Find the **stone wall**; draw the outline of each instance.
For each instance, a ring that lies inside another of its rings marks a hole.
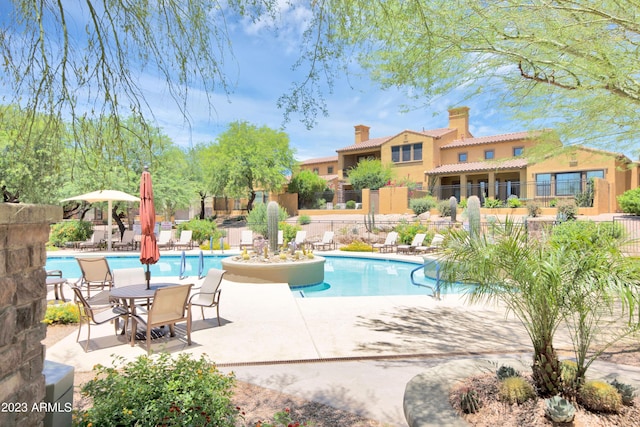
[[[43,373],[45,349],[41,342],[46,332],[46,326],[42,322],[46,308],[46,292],[44,266],[46,262],[46,252],[45,245],[48,239],[50,224],[62,220],[62,211],[61,207],[51,206],[0,203],[0,362],[0,402],[3,406],[0,412],[0,426],[35,426],[42,425],[45,413],[33,410],[33,404],[44,401],[45,391],[45,381]]]

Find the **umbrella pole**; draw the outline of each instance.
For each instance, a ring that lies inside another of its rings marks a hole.
[[[147,269],[145,273],[146,284],[147,290],[150,289],[150,275],[149,264],[147,264]]]

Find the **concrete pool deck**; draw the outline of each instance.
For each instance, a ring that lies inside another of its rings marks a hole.
[[[159,340],[151,346],[155,352],[165,350],[173,354],[184,352],[197,356],[204,353],[225,372],[235,371],[237,379],[331,405],[394,426],[406,426],[403,398],[407,384],[426,371],[437,387],[449,383],[467,365],[489,366],[489,361],[509,357],[530,360],[530,341],[517,319],[506,317],[503,308],[466,305],[458,296],[445,296],[440,302],[426,296],[295,298],[286,284],[252,284],[223,280],[220,309],[222,325],[217,325],[214,309],[205,309],[206,320],[201,320],[199,310],[195,311],[191,346],[187,346],[180,325],[176,338]],[[131,347],[123,336],[114,336],[113,325],[93,326],[89,353],[82,351],[87,330],[82,331],[79,345],[74,332],[46,350],[46,359],[74,366],[78,372],[91,371],[96,363],[110,365],[114,354],[130,360],[147,353],[142,343]],[[599,369],[606,375],[619,372],[626,382],[640,384],[640,370],[598,362],[593,371]],[[426,398],[432,411],[446,407],[446,397],[436,386]],[[460,420],[445,411],[431,419],[434,426],[459,425]],[[568,338],[560,333],[558,341],[561,351],[570,349]]]

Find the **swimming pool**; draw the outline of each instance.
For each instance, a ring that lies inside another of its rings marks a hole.
[[[325,283],[303,288],[291,288],[296,297],[374,296],[397,295],[429,295],[431,290],[412,285],[410,278],[411,271],[421,264],[376,258],[358,258],[334,256],[325,256]],[[181,257],[176,255],[163,255],[157,263],[150,266],[152,277],[179,276],[181,261]],[[47,257],[46,270],[61,270],[64,277],[77,278],[82,274],[74,257],[54,257]],[[111,270],[141,266],[138,256],[107,256]],[[185,275],[197,278],[199,269],[198,265],[199,257],[192,255],[186,257],[186,264]],[[210,268],[221,268],[221,260],[229,255],[205,255],[203,259],[205,272]],[[435,280],[420,277],[422,282],[435,286]]]

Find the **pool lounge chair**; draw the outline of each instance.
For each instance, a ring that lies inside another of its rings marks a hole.
[[[157,241],[157,247],[160,249],[170,249],[173,247],[172,234],[171,230],[161,230]]]
[[[102,241],[98,236],[97,232],[93,232],[89,240],[82,242],[81,241],[78,245],[79,250],[91,249],[99,249],[102,242]]]
[[[441,246],[445,237],[441,234],[435,234],[429,246],[422,246],[422,245],[415,248],[415,251],[421,253],[426,253],[435,252],[441,249]]]
[[[390,231],[387,236],[384,243],[377,243],[373,244],[373,250],[377,249],[381,252],[393,252],[397,245],[398,233],[394,231]]]
[[[191,230],[183,230],[180,235],[178,241],[174,243],[174,248],[176,249],[180,248],[189,249],[193,249],[194,246],[192,238],[193,231]]]
[[[323,236],[322,241],[313,243],[313,249],[320,250],[328,250],[333,248],[334,242],[334,232],[332,231],[325,231]]]
[[[411,253],[415,252],[418,247],[422,246],[423,242],[426,237],[426,233],[417,233],[414,237],[410,245],[403,244],[397,246],[397,253]]]
[[[135,236],[135,231],[126,229],[124,232],[122,238],[120,242],[113,242],[112,248],[118,250],[132,250],[136,247]]]
[[[295,241],[296,248],[303,248],[306,243],[306,236],[307,232],[304,230],[297,231],[294,242]]]
[[[250,249],[253,248],[253,232],[250,230],[242,230],[241,235],[241,240],[239,245],[240,249],[241,250],[246,248]]]

